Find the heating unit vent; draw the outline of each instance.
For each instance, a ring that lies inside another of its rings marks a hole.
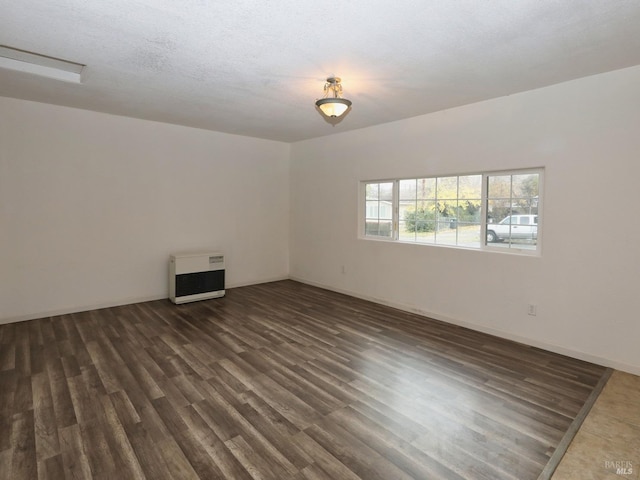
[[[175,254],[170,256],[169,282],[170,286],[170,300],[177,304],[206,299],[222,297],[225,293],[225,276],[224,255],[216,253],[190,253],[188,254]]]

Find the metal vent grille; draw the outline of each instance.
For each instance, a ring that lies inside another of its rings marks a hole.
[[[225,289],[225,270],[216,270],[214,271],[201,272],[177,275],[175,280],[176,282],[175,293],[176,297],[181,297],[206,293],[221,291]]]

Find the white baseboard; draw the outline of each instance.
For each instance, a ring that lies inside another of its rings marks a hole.
[[[632,365],[554,344],[487,327],[458,319],[423,310],[411,305],[395,302],[384,299],[361,294],[346,289],[342,289],[294,276],[280,276],[272,278],[249,282],[241,282],[226,286],[226,290],[240,287],[290,279],[302,283],[358,298],[434,319],[514,341],[556,353],[619,370],[636,375],[640,375],[640,366]],[[85,305],[56,310],[0,319],[0,324],[5,324],[55,316],[126,305],[164,299],[168,299],[168,292],[160,295],[122,299],[98,304]]]
[[[580,351],[567,348],[560,345],[549,343],[488,327],[426,311],[412,306],[358,293],[348,290],[326,285],[291,275],[291,280],[369,301],[423,316],[480,332],[485,333],[563,355],[640,376],[640,366],[632,365]]]
[[[0,319],[0,324],[5,324],[25,321],[61,315],[83,312],[105,308],[113,307],[164,299],[168,299],[168,292],[167,294],[144,297],[137,297],[117,300],[96,304],[83,305],[61,309],[41,312],[13,317]]]
[[[288,280],[291,278],[287,275],[284,276],[272,277],[273,278],[257,280],[246,282],[235,283],[224,288],[228,289],[242,287],[252,285],[256,285],[265,283],[269,283],[279,281]]]
[[[169,299],[169,292],[163,294],[143,297],[134,297],[110,301],[97,304],[89,304],[54,310],[44,311],[35,313],[0,319],[0,325],[56,316],[82,312],[100,309],[158,300]],[[246,286],[290,279],[288,276],[279,276],[273,278],[260,280],[249,282],[243,282],[226,285],[225,290]]]

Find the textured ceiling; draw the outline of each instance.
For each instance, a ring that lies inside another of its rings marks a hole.
[[[310,138],[397,120],[590,75],[640,64],[640,0],[365,0],[336,1],[282,0],[269,2],[262,0],[0,0],[0,44],[87,65],[80,85],[0,68],[0,96],[14,97],[287,142]],[[352,109],[337,126],[327,123],[313,105],[321,95],[326,76],[342,76],[345,97],[353,101]]]

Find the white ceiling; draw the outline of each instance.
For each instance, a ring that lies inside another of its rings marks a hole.
[[[595,74],[640,64],[640,0],[362,0],[328,1],[290,0],[0,0],[0,44],[87,65],[80,85],[0,68],[0,96],[14,97],[237,134],[291,142],[397,120]],[[345,97],[353,101],[353,108],[339,124],[331,126],[314,107],[314,101],[321,97],[326,76],[342,76]]]

